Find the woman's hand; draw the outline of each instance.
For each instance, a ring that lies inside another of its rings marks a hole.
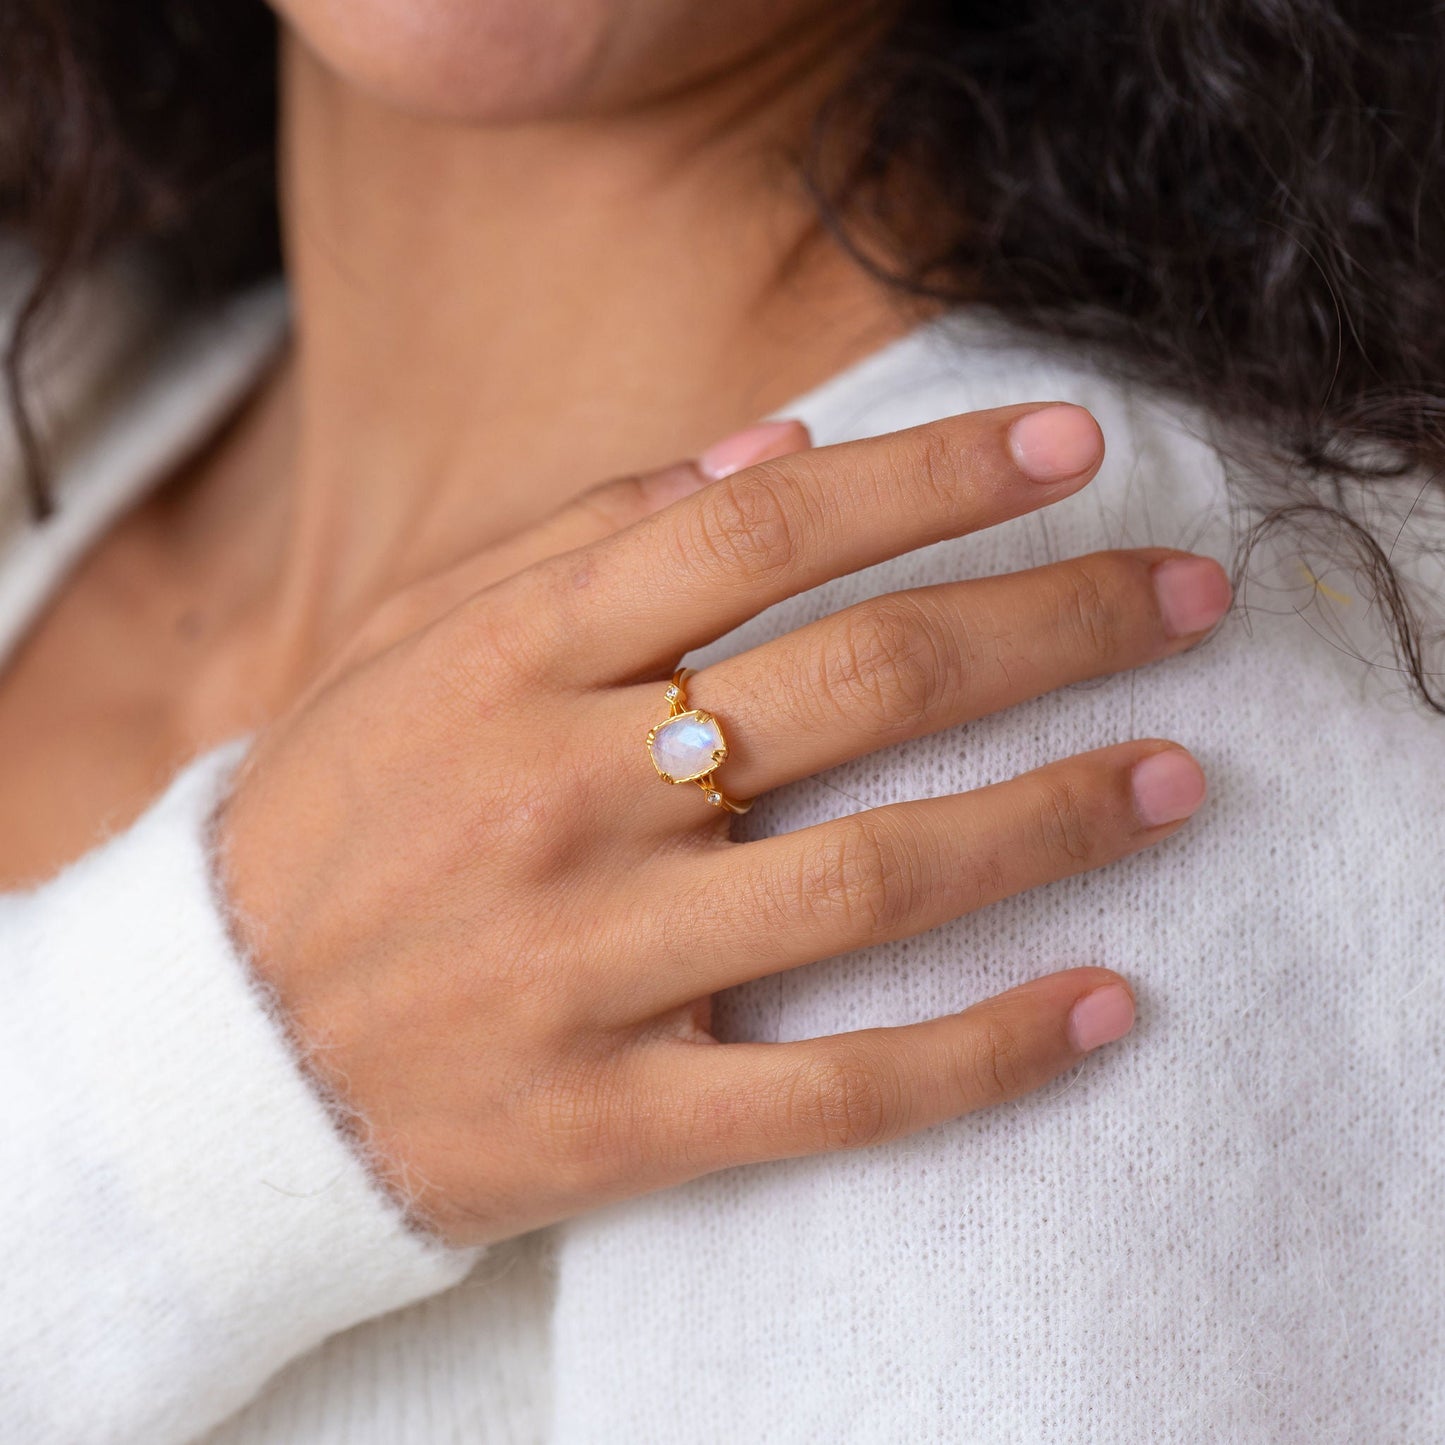
[[[891,804],[779,836],[738,844],[696,787],[661,784],[643,746],[678,658],[783,598],[895,554],[994,524],[1073,494],[1095,473],[1103,448],[1096,422],[1081,408],[1053,404],[978,412],[876,439],[775,457],[715,481],[690,464],[589,492],[530,533],[389,602],[305,699],[258,738],[219,821],[227,887],[241,936],[318,1076],[352,1114],[378,1168],[419,1220],[454,1243],[488,1242],[727,1166],[878,1142],[1035,1089],[1132,1023],[1132,998],[1116,974],[1099,967],[1069,968],[933,1021],[786,1043],[719,1043],[708,1031],[712,994],[745,981],[925,929],[989,902],[1114,860],[1169,836],[1203,798],[1203,777],[1186,751],[1160,739],[1119,742],[965,794]],[[873,598],[706,669],[688,682],[689,705],[717,712],[732,748],[717,781],[743,799],[903,739],[946,728],[1075,681],[1143,664],[1188,647],[1228,606],[1229,586],[1217,563],[1158,548],[1098,553],[1010,575],[936,585]],[[760,440],[774,454],[806,446],[806,433],[773,426]]]

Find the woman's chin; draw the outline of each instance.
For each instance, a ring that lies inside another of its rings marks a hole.
[[[283,23],[333,78],[403,114],[453,123],[504,124],[566,119],[619,111],[655,100],[764,53],[789,31],[832,28],[857,0],[733,0],[727,7],[699,6],[692,0],[392,0],[270,0]]]
[[[514,123],[562,117],[589,109],[622,7],[604,0],[574,0],[562,6],[525,0],[274,0],[273,7],[310,56],[336,79],[395,110],[422,118],[483,124]]]

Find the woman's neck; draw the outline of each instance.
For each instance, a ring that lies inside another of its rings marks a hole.
[[[847,44],[813,35],[639,113],[503,128],[471,128],[396,114],[336,80],[296,41],[283,47],[283,214],[294,323],[292,351],[214,461],[210,495],[189,510],[187,547],[197,561],[204,553],[195,526],[252,560],[239,584],[252,622],[295,659],[329,645],[386,593],[528,523],[596,480],[673,460],[766,413],[908,328],[898,305],[824,237],[789,166],[813,108],[847,56]]]

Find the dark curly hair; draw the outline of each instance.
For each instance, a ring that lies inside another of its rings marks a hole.
[[[1441,632],[1427,632],[1403,568],[1407,531],[1440,514],[1445,497],[1445,9],[1416,0],[895,0],[883,38],[820,115],[802,170],[825,222],[867,267],[907,293],[943,303],[984,302],[1029,327],[1085,345],[1108,367],[1189,398],[1229,424],[1228,473],[1249,527],[1235,565],[1237,586],[1254,545],[1280,527],[1329,536],[1389,625],[1398,667],[1427,706],[1445,715],[1445,697],[1425,659]],[[106,249],[141,238],[167,254],[179,284],[210,291],[238,286],[279,266],[274,169],[275,22],[258,0],[216,0],[202,12],[186,0],[7,0],[0,19],[0,224],[25,234],[41,259],[38,282],[12,333],[5,369],[38,514],[50,505],[35,438],[25,424],[18,359],[50,296]],[[1415,553],[1440,556],[1439,534]]]

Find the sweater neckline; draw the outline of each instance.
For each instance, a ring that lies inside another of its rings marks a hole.
[[[111,524],[207,441],[250,391],[285,337],[287,321],[286,296],[278,282],[254,288],[215,308],[170,324],[154,341],[131,318],[111,324],[130,333],[98,343],[134,354],[129,375],[100,377],[94,397],[65,397],[65,373],[54,380],[70,424],[53,451],[55,512],[41,523],[20,518],[8,536],[0,536],[0,668],[71,570]]]

